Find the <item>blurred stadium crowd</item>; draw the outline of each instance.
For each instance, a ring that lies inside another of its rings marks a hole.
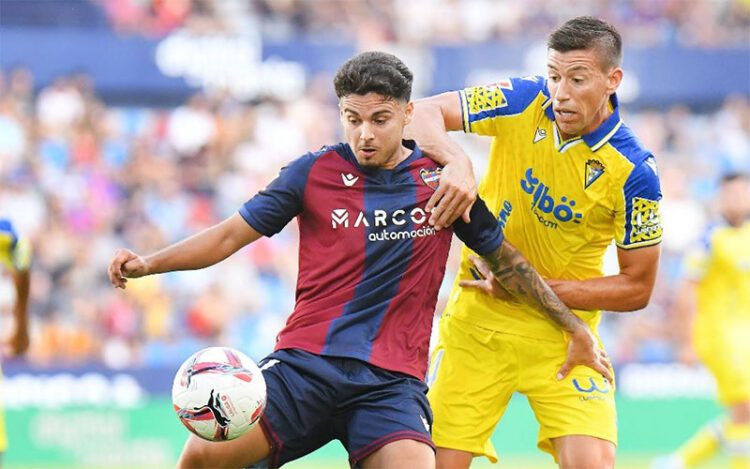
[[[33,242],[35,253],[32,282],[32,345],[28,360],[37,365],[71,365],[101,362],[112,367],[175,365],[202,346],[219,342],[240,347],[256,358],[267,353],[293,304],[296,275],[296,224],[292,224],[278,236],[259,241],[222,264],[202,272],[177,273],[131,281],[126,293],[112,289],[107,280],[106,267],[114,250],[124,246],[145,254],[225,218],[270,180],[287,160],[341,139],[335,99],[327,76],[311,80],[304,98],[287,103],[266,98],[242,103],[228,94],[196,94],[177,108],[110,106],[98,99],[95,85],[83,74],[62,77],[40,90],[28,69],[0,70],[0,207]],[[671,308],[680,274],[680,259],[713,216],[710,207],[717,177],[729,170],[750,170],[750,103],[746,97],[732,96],[708,113],[697,113],[679,105],[666,110],[624,109],[624,119],[657,157],[662,181],[665,236],[659,279],[651,304],[642,313],[607,316],[601,332],[616,363],[684,360],[684,346],[671,335],[677,317]],[[104,0],[108,24],[125,34],[161,35],[177,27],[232,28],[238,20],[262,23],[271,35],[316,34],[336,28],[340,37],[376,34],[394,41],[425,43],[501,39],[507,35],[543,35],[561,20],[540,1],[442,0],[426,8],[423,1],[322,2],[302,1],[211,2],[196,0]],[[583,12],[600,15],[617,23],[626,37],[648,44],[676,40],[694,44],[730,44],[747,39],[750,6],[744,1],[697,0],[688,15],[680,7],[682,0],[606,1],[575,2]],[[456,134],[455,138],[472,154],[480,174],[490,141]],[[454,29],[430,18],[432,14],[468,16]],[[0,290],[0,310],[12,302],[11,288]],[[447,275],[443,298],[452,283]]]

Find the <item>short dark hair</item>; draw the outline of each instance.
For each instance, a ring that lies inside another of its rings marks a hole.
[[[364,52],[355,56],[342,65],[334,77],[334,84],[336,95],[339,99],[350,94],[364,95],[371,92],[381,95],[385,97],[407,102],[410,100],[413,79],[413,75],[403,62],[394,55],[382,52]]]
[[[720,180],[720,184],[723,185],[730,183],[736,180],[750,180],[750,174],[743,172],[734,171],[723,174]]]
[[[602,65],[606,68],[620,66],[622,58],[622,39],[616,28],[609,23],[600,19],[588,16],[581,16],[569,20],[549,35],[547,43],[548,48],[560,52],[566,52],[576,50],[582,50],[595,48],[600,50],[603,61]]]

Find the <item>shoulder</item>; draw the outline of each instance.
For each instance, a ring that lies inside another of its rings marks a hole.
[[[653,193],[654,197],[660,196],[659,174],[656,159],[652,152],[643,145],[628,126],[623,123],[611,138],[608,143],[626,163],[623,168],[622,179],[626,192],[635,190]]]
[[[286,165],[286,167],[293,167],[299,169],[309,169],[318,162],[323,159],[326,159],[334,157],[346,158],[346,144],[342,143],[331,145],[326,145],[322,147],[317,151],[309,152],[293,160]]]
[[[0,218],[0,236],[2,236],[10,239],[12,244],[14,244],[18,238],[18,235],[13,225],[9,219]]]
[[[486,117],[492,117],[496,115],[509,115],[520,114],[541,96],[544,103],[549,97],[546,79],[541,76],[531,76],[504,79],[488,85],[469,87],[461,91],[463,100],[468,103],[469,112],[487,112],[491,110],[492,115]]]
[[[625,123],[622,123],[618,129],[608,142],[619,154],[630,162],[635,167],[640,165],[653,156],[652,152],[648,150]]]

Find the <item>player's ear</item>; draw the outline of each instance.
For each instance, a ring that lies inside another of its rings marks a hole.
[[[410,101],[406,104],[405,111],[405,125],[408,125],[413,117],[414,113],[414,105],[412,101]]]
[[[607,78],[607,93],[610,95],[614,94],[619,87],[622,81],[623,75],[623,70],[619,67],[613,67],[609,72]]]

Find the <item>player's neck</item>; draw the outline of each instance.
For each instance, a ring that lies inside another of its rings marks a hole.
[[[403,145],[402,143],[385,165],[381,169],[389,170],[393,169],[410,156],[413,150]]]
[[[614,110],[611,108],[609,100],[607,101],[597,114],[590,124],[583,130],[580,136],[588,134],[593,132],[597,129],[613,114]],[[576,137],[577,136],[572,136],[568,138]]]

